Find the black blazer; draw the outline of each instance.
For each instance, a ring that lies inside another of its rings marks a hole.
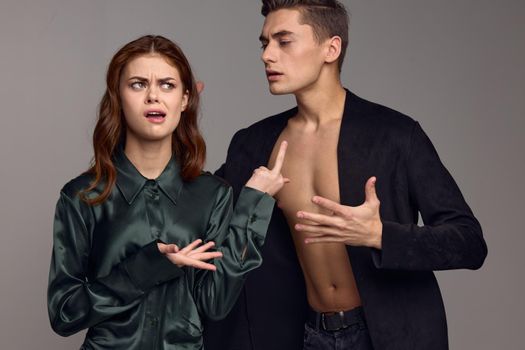
[[[372,176],[377,176],[376,190],[381,203],[380,212],[383,223],[382,250],[360,247],[347,246],[374,349],[427,350],[448,348],[446,319],[442,298],[433,271],[460,268],[477,269],[483,264],[487,251],[481,228],[452,177],[441,162],[431,142],[416,121],[393,110],[367,101],[347,91],[337,151],[341,204],[355,206],[363,204],[365,181]],[[304,282],[288,226],[281,210],[275,207],[263,251],[263,265],[248,276],[242,293],[235,307],[225,320],[218,322],[208,322],[205,326],[205,350],[302,350],[303,331],[307,306]],[[273,147],[289,118],[297,114],[297,107],[266,119],[237,132],[231,141],[226,162],[216,173],[232,184],[236,196],[255,168],[267,164]],[[425,225],[417,226],[419,211]]]

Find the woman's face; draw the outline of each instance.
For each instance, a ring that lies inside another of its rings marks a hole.
[[[133,59],[123,69],[120,80],[120,95],[123,113],[127,124],[127,142],[144,142],[171,141],[172,135],[180,120],[181,114],[186,108],[188,101],[188,93],[183,87],[178,69],[172,65],[162,56],[158,54],[148,54]]]

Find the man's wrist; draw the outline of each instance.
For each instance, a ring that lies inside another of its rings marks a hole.
[[[381,221],[379,221],[375,226],[374,224],[374,228],[372,231],[370,243],[369,247],[375,248],[379,250],[381,250],[382,246],[382,233],[383,225]]]

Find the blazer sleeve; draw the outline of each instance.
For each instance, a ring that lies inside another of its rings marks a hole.
[[[68,336],[128,310],[137,304],[139,298],[155,286],[182,275],[183,271],[167,259],[157,248],[157,240],[146,245],[114,266],[108,275],[97,279],[90,279],[88,272],[90,249],[90,237],[86,222],[76,205],[67,195],[62,192],[56,208],[54,223],[53,250],[49,275],[48,292],[48,313],[52,328],[57,333],[63,336]]]
[[[224,179],[225,175],[225,163],[223,163],[220,167],[220,168],[215,171],[214,174],[215,175],[220,177]]]
[[[224,318],[234,305],[241,291],[247,273],[261,265],[262,261],[261,250],[272,213],[275,200],[267,194],[251,188],[243,187],[234,210],[233,209],[233,193],[230,186],[221,186],[206,234],[206,241],[216,241],[218,251],[223,252],[223,257],[213,261],[217,268],[216,271],[198,270],[194,292],[194,297],[200,314],[211,320],[218,320]]]
[[[226,162],[224,163],[215,171],[214,175],[215,175],[225,180],[226,174],[226,164],[229,164],[231,166],[233,158],[239,156],[239,141],[245,138],[246,129],[241,129],[234,134],[228,146],[228,150],[226,154]]]
[[[383,220],[382,250],[373,250],[373,260],[377,268],[408,270],[441,270],[465,268],[470,269],[477,269],[481,267],[487,255],[487,247],[482,234],[481,226],[464,199],[456,183],[441,161],[435,149],[430,140],[418,123],[414,122],[407,162],[408,189],[410,197],[421,214],[425,226],[419,226],[415,224],[403,224]]]

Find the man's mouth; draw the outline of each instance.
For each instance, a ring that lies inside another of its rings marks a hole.
[[[266,70],[267,79],[271,81],[274,81],[279,79],[283,74],[279,72],[272,70]]]

